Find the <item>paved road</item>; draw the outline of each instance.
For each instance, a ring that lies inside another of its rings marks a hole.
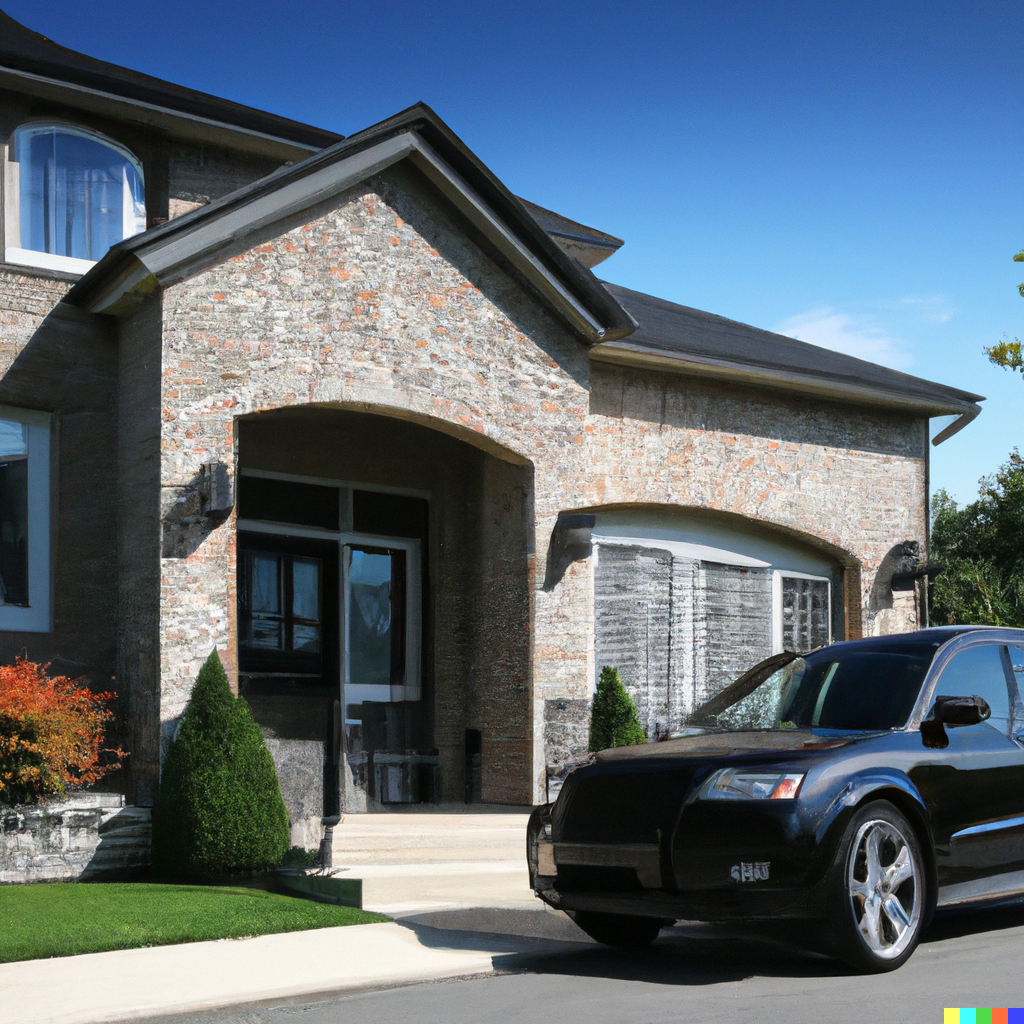
[[[625,954],[594,945],[567,941],[554,950],[550,941],[536,951],[495,957],[496,975],[357,994],[323,1002],[237,1010],[162,1019],[165,1024],[403,1024],[585,1024],[667,1022],[795,1022],[840,1024],[876,1021],[939,1024],[946,1006],[1024,1006],[1024,905],[950,914],[937,918],[909,964],[893,974],[869,977],[854,975],[835,962],[799,952],[777,943],[703,926],[667,930],[653,947],[642,954]],[[422,942],[456,945],[470,937],[451,928],[456,918],[436,921],[443,927],[416,925]]]

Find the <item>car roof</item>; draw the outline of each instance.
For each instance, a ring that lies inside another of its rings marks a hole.
[[[931,646],[937,648],[957,637],[973,633],[982,634],[991,632],[998,633],[1001,638],[1017,640],[1024,642],[1024,629],[978,625],[943,625],[923,629],[912,632],[878,636],[836,643],[829,646],[841,646],[848,649],[878,649],[893,650],[894,648]]]

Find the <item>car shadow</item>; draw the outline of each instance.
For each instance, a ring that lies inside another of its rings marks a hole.
[[[813,943],[813,933],[801,922],[773,922],[755,927],[682,922],[664,930],[652,946],[639,950],[619,950],[603,946],[586,937],[566,916],[526,911],[484,909],[423,915],[395,922],[414,930],[420,943],[437,948],[488,949],[495,971],[599,978],[682,986],[699,986],[741,981],[752,977],[811,978],[847,977],[857,973],[843,963],[805,948]],[[922,944],[934,944],[975,934],[1024,926],[1024,900],[1011,903],[938,912],[922,938]]]
[[[1012,900],[982,906],[959,908],[938,911],[922,938],[922,942],[934,942],[963,937],[974,934],[1024,926],[1024,899],[1017,898]]]

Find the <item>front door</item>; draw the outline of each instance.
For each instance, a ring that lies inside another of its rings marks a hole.
[[[345,806],[355,811],[364,804],[418,802],[432,798],[435,755],[424,750],[426,731],[421,697],[419,588],[417,578],[419,546],[415,541],[374,538],[362,544],[353,540],[342,547],[344,656],[343,685],[347,761]]]

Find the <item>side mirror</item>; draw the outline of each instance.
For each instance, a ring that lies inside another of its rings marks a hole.
[[[982,697],[976,695],[967,697],[936,696],[932,716],[935,720],[951,726],[975,725],[985,721],[991,716],[991,708]]]
[[[981,696],[958,697],[937,695],[929,716],[921,723],[921,731],[925,747],[941,749],[947,747],[949,741],[944,726],[953,727],[978,724],[988,719],[991,715],[991,708]]]

